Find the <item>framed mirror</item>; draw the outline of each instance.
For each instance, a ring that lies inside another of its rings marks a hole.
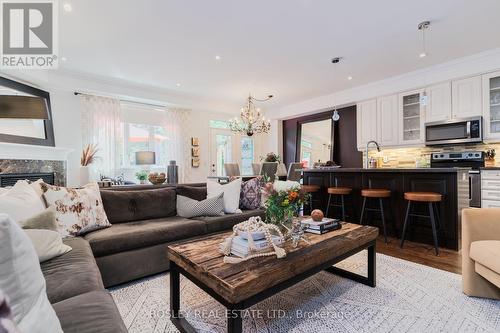
[[[49,92],[38,89],[0,76],[0,142],[17,143],[24,144],[48,146],[55,146],[50,99]]]
[[[333,122],[331,118],[327,118],[299,123],[297,149],[299,155],[297,160],[302,163],[307,168],[313,167],[314,162],[322,162],[322,163],[333,160]]]

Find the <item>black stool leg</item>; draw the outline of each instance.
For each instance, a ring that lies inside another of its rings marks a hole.
[[[385,217],[384,213],[383,202],[382,198],[379,198],[379,202],[381,215],[383,229],[385,242],[386,244],[388,243],[387,239],[386,226]]]
[[[436,218],[436,226],[437,230],[440,230],[441,221],[440,220],[440,210],[438,209],[438,205],[437,203],[433,203],[434,207],[435,214]]]
[[[365,209],[366,203],[366,197],[364,197],[363,200],[362,209],[360,219],[360,224],[363,225],[363,221]]]
[[[438,242],[437,237],[437,233],[435,220],[435,216],[432,202],[427,205],[429,206],[429,210],[431,223],[433,235],[435,251],[436,256],[439,255]]]
[[[331,201],[332,194],[329,194],[328,202],[326,212],[326,217],[330,216],[329,215],[329,212]]]
[[[405,219],[403,227],[402,236],[401,234],[401,239],[400,248],[403,248],[404,241],[408,223],[410,208],[411,210],[411,201],[408,201],[407,209],[406,212]]]
[[[344,200],[344,195],[341,195],[341,202],[342,208],[341,206],[342,210],[342,217],[343,221],[346,221],[345,207]]]

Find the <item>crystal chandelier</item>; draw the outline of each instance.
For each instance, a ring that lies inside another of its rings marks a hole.
[[[236,117],[229,120],[229,124],[230,128],[233,132],[244,133],[249,136],[251,136],[255,133],[268,133],[270,130],[270,120],[266,119],[262,114],[260,108],[256,108],[253,101],[263,102],[267,101],[273,97],[273,95],[269,95],[266,99],[257,99],[249,95],[247,102],[245,106],[241,108],[240,119]]]

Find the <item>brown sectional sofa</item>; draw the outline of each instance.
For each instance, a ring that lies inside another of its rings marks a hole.
[[[231,214],[214,217],[183,218],[176,215],[176,194],[183,195],[200,200],[206,198],[206,183],[174,186],[122,186],[101,190],[104,208],[112,227],[91,232],[82,237],[70,238],[64,241],[74,249],[63,255],[42,264],[42,270],[47,282],[47,294],[61,322],[64,332],[76,332],[80,333],[95,332],[127,332],[113,299],[104,288],[109,287],[168,270],[169,264],[166,255],[166,248],[171,243],[220,231],[230,230],[234,224],[241,222],[252,216],[264,216],[264,209],[245,211],[240,214]]]

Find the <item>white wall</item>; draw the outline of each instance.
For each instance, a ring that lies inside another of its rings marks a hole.
[[[337,105],[343,106],[352,105],[361,101],[377,97],[414,89],[445,81],[479,74],[500,69],[500,48],[498,48],[438,65],[392,77],[350,89],[341,91],[271,110],[270,117],[277,119],[284,119],[291,118],[302,115],[311,114],[332,109],[334,100]]]
[[[103,82],[98,79],[88,78],[58,73],[54,71],[9,71],[9,73],[0,73],[0,75],[37,87],[50,93],[55,136],[56,148],[68,148],[63,152],[69,152],[67,156],[68,178],[68,186],[79,186],[79,160],[82,147],[81,118],[82,107],[79,97],[74,95],[74,91],[79,91],[131,99],[138,101],[159,103],[163,105],[180,107],[193,106],[188,103],[184,104],[172,104],[169,100],[170,96],[162,94],[160,90],[142,86],[132,86],[128,83],[124,84],[118,80],[111,82]],[[235,115],[196,107],[192,109],[188,131],[191,136],[200,137],[201,163],[200,168],[192,168],[190,164],[185,166],[188,180],[192,182],[204,182],[210,170],[209,151],[209,120],[226,120]],[[41,149],[35,146],[26,146],[23,151],[25,158],[29,158],[30,155],[41,155],[37,151]],[[259,144],[256,148],[259,152],[262,148]],[[44,157],[50,158],[51,154],[45,154]],[[59,156],[61,150],[57,149]],[[190,150],[185,153],[190,155]]]

